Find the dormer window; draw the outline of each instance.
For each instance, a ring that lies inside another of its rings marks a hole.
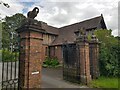
[[[78,36],[80,36],[78,35],[80,34],[78,30],[76,33],[75,31],[75,35]]]

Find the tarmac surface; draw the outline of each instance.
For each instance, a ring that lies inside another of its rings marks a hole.
[[[78,84],[71,83],[64,80],[63,79],[62,74],[63,76],[62,69],[63,68],[42,68],[42,80],[41,85],[42,83],[41,87],[44,88],[87,88],[87,86],[82,86]],[[1,85],[2,77],[2,63],[0,63],[0,83]],[[13,68],[13,73],[14,71],[14,66]],[[0,88],[1,90],[1,86],[0,84]],[[10,65],[9,66],[10,68]]]
[[[63,68],[55,68],[57,69],[51,68],[43,68],[42,71],[42,88],[87,88],[87,86],[81,86],[78,84],[71,83],[64,80],[63,79],[62,74],[63,76],[62,69]]]

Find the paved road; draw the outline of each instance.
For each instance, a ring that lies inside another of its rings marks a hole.
[[[58,68],[59,69],[55,69],[43,68],[42,71],[42,88],[86,88],[86,86],[81,86],[77,84],[73,84],[65,81],[62,79],[62,69]],[[2,63],[0,63],[0,83],[2,80]],[[14,66],[13,68],[13,73],[14,71]],[[10,69],[10,65],[9,64],[9,69]],[[9,71],[10,74],[10,70]]]
[[[53,68],[49,69],[51,68],[43,68],[42,71],[42,88],[88,88],[85,86],[81,86],[77,84],[70,83],[63,80],[62,75],[62,69],[61,68],[55,69],[51,69]]]

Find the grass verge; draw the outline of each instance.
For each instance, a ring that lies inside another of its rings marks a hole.
[[[99,77],[98,79],[94,80],[93,79],[90,83],[90,87],[97,88],[118,88],[118,78],[112,77],[113,78],[109,77]]]

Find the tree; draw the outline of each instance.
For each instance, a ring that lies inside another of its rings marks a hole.
[[[112,35],[111,34],[112,30],[97,30],[96,29],[95,34],[100,42],[101,42],[100,47],[99,62],[100,67],[100,71],[101,75],[108,76],[116,76],[119,74],[118,67],[119,69],[118,64],[118,58],[119,60],[118,55],[118,53],[120,49],[120,46],[118,46],[118,39],[116,38]]]
[[[112,30],[110,30],[102,29],[104,30],[100,29],[102,30],[97,30],[96,29],[95,34],[101,43],[107,45],[105,46],[109,47],[113,45],[117,45],[118,44],[118,40],[112,35]]]
[[[14,45],[17,40],[17,34],[15,30],[19,27],[21,26],[23,20],[26,18],[23,14],[18,13],[10,17],[6,16],[4,20],[4,22],[2,22],[2,47],[5,48],[11,48],[11,51],[14,47]]]

